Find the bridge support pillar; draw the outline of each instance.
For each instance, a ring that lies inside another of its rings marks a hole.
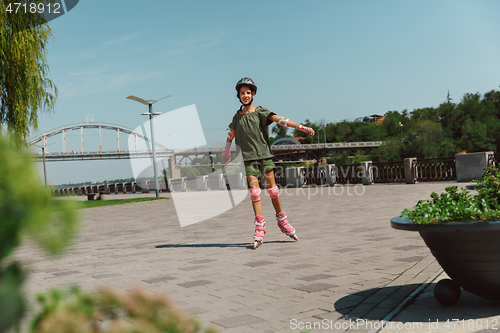
[[[207,184],[208,176],[197,176],[196,179],[196,187],[198,191],[206,191],[208,187]]]
[[[365,162],[361,162],[362,173],[363,173],[362,177],[362,181],[363,185],[371,185],[373,182],[374,177],[373,176],[373,170],[372,161],[363,161]]]
[[[416,166],[414,167],[412,162],[418,158],[405,158],[404,160],[404,164],[405,180],[406,184],[413,184],[417,183],[417,181],[418,171]]]

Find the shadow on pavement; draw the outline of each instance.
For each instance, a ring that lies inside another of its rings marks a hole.
[[[231,243],[227,244],[221,243],[214,243],[210,244],[206,243],[199,244],[170,244],[158,245],[154,248],[212,248],[217,247],[221,248],[232,247],[239,247],[253,249],[253,243]],[[261,246],[265,246],[266,244],[279,243],[294,243],[294,241],[267,241]]]
[[[433,293],[435,283],[430,284],[412,300],[408,302],[395,318],[395,319],[414,322],[426,322],[445,321],[455,319],[462,320],[484,318],[500,315],[500,301],[492,301],[472,294],[464,290],[459,301],[454,306],[443,306],[434,298]],[[342,319],[350,319],[381,320],[385,317],[408,296],[421,285],[419,284],[408,284],[381,288],[375,288],[361,291],[344,297],[338,300],[335,304],[335,310],[339,313],[343,315]]]

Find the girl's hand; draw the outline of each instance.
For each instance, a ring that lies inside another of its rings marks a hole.
[[[297,128],[297,130],[299,130],[309,135],[310,135],[314,136],[315,132],[312,128],[301,125],[300,124]]]

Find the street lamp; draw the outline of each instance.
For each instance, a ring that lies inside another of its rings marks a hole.
[[[324,134],[325,144],[326,146],[326,126],[323,124],[322,123],[319,127],[318,134],[318,144],[320,140],[320,135],[319,130],[324,130]]]
[[[45,140],[44,141],[44,146],[39,146],[35,144],[30,144],[32,145],[42,149],[42,153],[43,159],[42,158],[43,164],[44,178],[45,186],[47,186],[46,168],[45,151],[45,147],[47,146]],[[53,142],[51,145],[54,144]]]
[[[140,114],[143,115],[149,115],[151,131],[151,135],[153,155],[153,166],[154,174],[156,189],[156,197],[159,198],[159,187],[157,174],[156,159],[156,154],[154,134],[153,115],[158,115],[162,113],[160,112],[152,113],[152,105],[161,100],[170,97],[171,95],[161,98],[157,100],[149,100],[147,101],[143,99],[131,95],[126,98],[142,103],[149,106],[149,112]]]

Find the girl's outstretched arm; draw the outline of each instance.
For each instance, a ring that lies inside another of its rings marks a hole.
[[[232,129],[231,128],[226,141],[226,146],[224,151],[222,154],[222,161],[225,165],[226,164],[230,161],[230,147],[235,136],[235,131]]]
[[[275,115],[269,115],[268,119],[273,121],[284,127],[291,127],[297,129],[306,133],[306,134],[314,136],[315,132],[312,128],[308,127],[302,125],[292,121],[289,119]]]

